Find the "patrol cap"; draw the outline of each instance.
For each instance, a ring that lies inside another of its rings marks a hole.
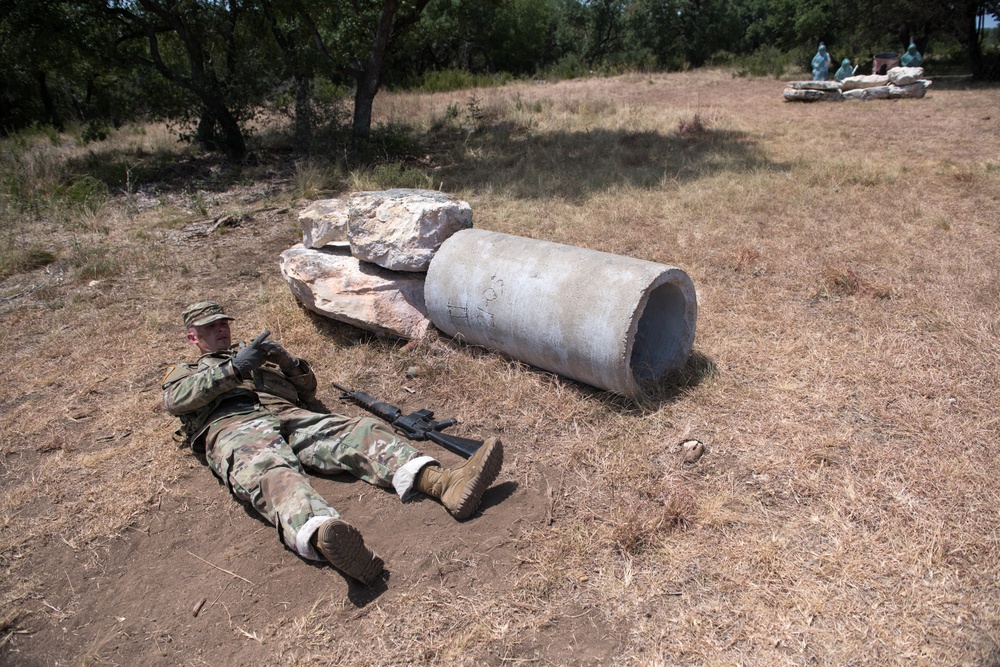
[[[223,307],[218,303],[211,301],[203,301],[191,305],[183,311],[182,315],[185,328],[189,328],[193,326],[203,326],[222,319],[229,320],[236,319],[224,313]]]

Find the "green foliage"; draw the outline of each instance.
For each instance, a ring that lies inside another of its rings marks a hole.
[[[543,71],[545,77],[549,79],[558,80],[567,80],[587,76],[590,70],[579,54],[570,52],[564,55],[555,63]]]
[[[787,68],[793,66],[789,54],[781,51],[775,47],[765,46],[748,55],[740,57],[732,57],[730,64],[735,67],[735,74],[740,77],[755,76],[770,76],[776,78],[782,78]]]
[[[627,71],[674,70],[716,63],[734,67],[739,75],[782,76],[788,65],[803,69],[821,39],[836,57],[862,61],[878,51],[902,51],[912,36],[932,67],[1000,76],[1000,42],[995,29],[976,32],[979,16],[1000,14],[999,0],[961,0],[951,3],[905,0],[874,3],[851,0],[437,0],[395,3],[384,0],[253,0],[238,3],[213,0],[52,0],[46,1],[0,0],[0,132],[13,136],[43,135],[56,146],[65,127],[83,127],[78,139],[85,144],[105,141],[114,129],[131,120],[168,119],[186,139],[238,159],[245,155],[251,128],[265,127],[262,117],[280,114],[298,121],[294,139],[297,149],[328,150],[347,124],[343,116],[357,86],[403,85],[431,92],[501,85],[515,77],[540,76],[559,79]],[[374,65],[376,26],[384,9],[395,9],[384,65]]]
[[[104,123],[93,120],[88,122],[81,135],[81,141],[85,144],[93,142],[105,141],[109,135],[109,127]]]
[[[399,158],[411,158],[419,156],[423,153],[420,136],[414,127],[408,124],[391,122],[379,125],[374,128],[369,145],[372,159],[378,159],[382,158],[391,160]]]
[[[984,52],[1000,52],[1000,27],[995,27],[993,28],[985,29],[984,31],[982,44]]]
[[[405,39],[390,67],[395,81],[419,80],[423,72],[461,70],[477,74],[507,72],[517,76],[534,73],[553,58],[552,30],[559,13],[559,0],[432,0],[423,13],[420,21]]]
[[[84,209],[93,209],[106,201],[108,196],[108,188],[106,183],[90,175],[85,175],[76,179],[61,190],[61,198],[68,206]]]

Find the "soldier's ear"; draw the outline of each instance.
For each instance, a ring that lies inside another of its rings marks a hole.
[[[186,338],[188,342],[197,346],[198,340],[196,332],[193,328],[189,328],[186,334]]]

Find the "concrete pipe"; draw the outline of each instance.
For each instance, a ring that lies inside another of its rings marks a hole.
[[[476,229],[459,231],[444,242],[430,263],[424,293],[429,320],[444,333],[590,385],[627,396],[637,397],[666,373],[684,366],[694,343],[697,307],[694,285],[688,275],[677,267],[575,247]]]

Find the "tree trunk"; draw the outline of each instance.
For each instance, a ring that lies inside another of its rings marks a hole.
[[[965,15],[964,20],[965,42],[972,72],[973,78],[978,79],[984,77],[984,62],[978,27],[978,3],[968,1],[964,6]]]
[[[357,78],[352,127],[353,146],[357,148],[369,138],[372,120],[373,102],[379,87],[378,76],[365,69]]]
[[[47,83],[47,77],[45,72],[41,70],[37,70],[35,74],[39,87],[40,98],[44,108],[45,116],[50,125],[60,132],[64,131],[64,126],[61,119],[58,114]]]
[[[388,47],[392,38],[394,17],[400,6],[400,0],[385,0],[382,9],[371,50],[366,63],[355,70],[356,89],[352,132],[354,148],[357,149],[370,135],[373,101],[380,87],[380,76]],[[417,14],[423,8],[421,4]]]
[[[296,150],[303,154],[311,153],[313,134],[313,117],[311,103],[312,99],[313,77],[299,74],[296,78],[295,132],[295,142]]]
[[[238,123],[225,104],[218,100],[213,100],[210,96],[200,95],[204,105],[195,136],[198,143],[207,150],[221,150],[230,158],[236,161],[240,161],[246,156],[247,150],[245,139]]]
[[[222,149],[228,157],[237,161],[241,161],[246,157],[247,147],[241,127],[224,103],[214,113],[221,132]]]

